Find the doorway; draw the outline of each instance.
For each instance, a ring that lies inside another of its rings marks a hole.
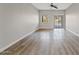
[[[54,17],[54,28],[63,28],[63,19],[64,19],[62,15],[57,15],[55,16]]]

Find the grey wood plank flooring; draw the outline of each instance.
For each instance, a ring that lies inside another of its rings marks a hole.
[[[0,54],[7,55],[79,55],[79,37],[76,36],[70,32],[66,30],[62,29],[47,30],[42,30],[42,29],[37,31],[31,35],[27,37],[26,37],[17,43],[7,49],[1,53]]]

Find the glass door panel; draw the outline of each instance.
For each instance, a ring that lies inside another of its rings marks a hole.
[[[63,26],[63,20],[62,16],[54,16],[54,28],[62,28]]]

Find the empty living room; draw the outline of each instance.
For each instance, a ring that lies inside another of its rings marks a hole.
[[[78,25],[79,21],[79,3],[0,3],[0,55],[79,55],[79,23]]]

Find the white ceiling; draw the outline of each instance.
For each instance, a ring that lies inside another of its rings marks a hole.
[[[50,7],[50,3],[33,3],[31,4],[37,8],[37,9],[42,10],[64,10],[68,8],[72,3],[54,3],[54,5],[55,5],[59,8],[57,9]]]

